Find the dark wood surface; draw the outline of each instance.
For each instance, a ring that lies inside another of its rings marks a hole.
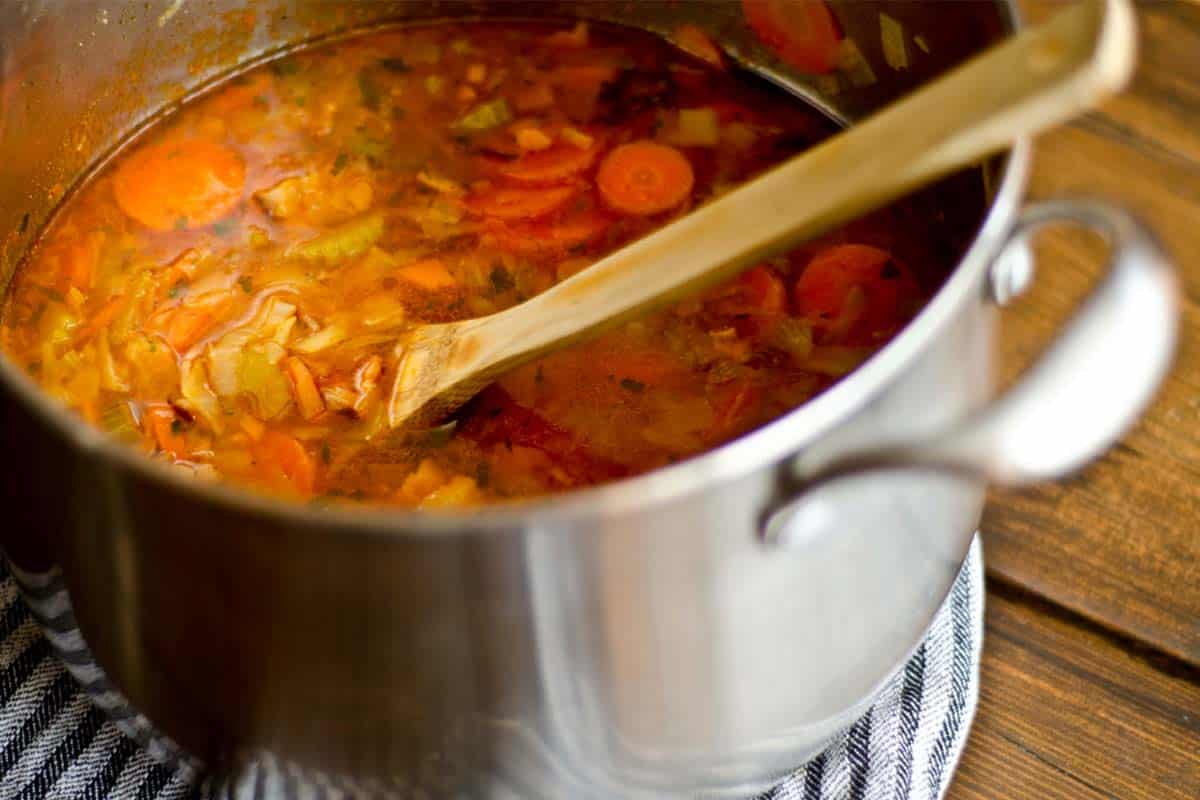
[[[980,703],[972,736],[949,796],[954,800],[981,798],[1200,798],[1200,5],[1182,0],[1138,3],[1142,48],[1139,72],[1130,90],[1096,113],[1038,140],[1030,198],[1088,196],[1114,200],[1134,211],[1154,227],[1178,263],[1183,284],[1183,331],[1178,363],[1159,399],[1140,425],[1105,458],[1070,480],[1030,490],[994,492],[982,522],[989,584]],[[1100,271],[1103,248],[1084,234],[1055,231],[1042,241],[1036,286],[1004,313],[1002,359],[1006,375],[1015,374],[1052,334]],[[1055,6],[1047,0],[1028,0],[1023,5],[1029,20],[1039,19]]]

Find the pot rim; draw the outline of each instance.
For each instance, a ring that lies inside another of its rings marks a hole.
[[[557,525],[594,514],[612,516],[672,501],[719,481],[732,481],[789,458],[856,414],[914,361],[966,303],[982,301],[985,274],[1011,231],[1028,178],[1032,150],[1029,138],[1021,138],[1006,153],[997,190],[976,235],[945,283],[914,319],[894,339],[847,377],[792,411],[731,442],[672,465],[607,484],[467,511],[417,511],[353,505],[316,507],[253,492],[228,483],[199,481],[141,454],[94,428],[43,391],[0,350],[0,384],[33,411],[36,417],[101,466],[129,470],[142,479],[164,485],[198,502],[211,503],[245,513],[271,516],[305,528],[317,527],[370,535],[399,536],[439,536]],[[1021,25],[1010,2],[1001,2],[1014,30]]]

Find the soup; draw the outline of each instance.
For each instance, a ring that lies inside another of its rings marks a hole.
[[[902,203],[749,270],[723,286],[509,373],[441,426],[423,430],[389,430],[385,409],[399,335],[414,325],[485,315],[517,304],[832,133],[828,120],[788,95],[734,69],[710,42],[688,30],[687,52],[644,32],[581,24],[472,23],[377,31],[294,54],[238,76],[155,125],[74,194],[19,271],[5,304],[0,344],[44,389],[95,426],[198,479],[221,479],[270,493],[319,501],[355,500],[422,508],[471,505],[592,485],[652,470],[713,448],[802,404],[859,365],[911,319],[948,267],[927,216]]]

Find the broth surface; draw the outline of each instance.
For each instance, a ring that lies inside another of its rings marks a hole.
[[[0,343],[46,390],[90,422],[178,469],[296,498],[362,500],[413,507],[470,505],[591,485],[647,471],[715,447],[798,406],[856,367],[909,321],[949,269],[937,224],[903,202],[748,271],[722,287],[511,372],[438,429],[392,432],[385,411],[398,335],[413,325],[485,315],[515,305],[832,133],[829,122],[795,99],[734,70],[690,31],[690,55],[644,32],[599,26],[472,23],[374,32],[288,56],[233,79],[148,131],[72,198],[16,276],[0,326]]]

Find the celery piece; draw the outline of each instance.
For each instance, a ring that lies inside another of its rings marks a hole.
[[[879,17],[882,47],[885,59],[889,66],[894,70],[904,70],[908,68],[909,61],[904,28],[900,22],[886,13],[880,13]]]
[[[100,427],[114,437],[124,441],[132,441],[138,437],[138,431],[131,411],[127,402],[123,400],[115,400],[107,405],[101,410],[99,420]]]
[[[312,239],[295,244],[288,250],[288,254],[308,259],[329,262],[356,257],[367,251],[371,247],[382,237],[384,230],[384,218],[381,212],[376,211],[354,219],[332,229]]]
[[[493,100],[477,105],[456,121],[452,126],[455,131],[467,133],[474,133],[486,131],[508,122],[513,118],[506,100],[502,97]]]

